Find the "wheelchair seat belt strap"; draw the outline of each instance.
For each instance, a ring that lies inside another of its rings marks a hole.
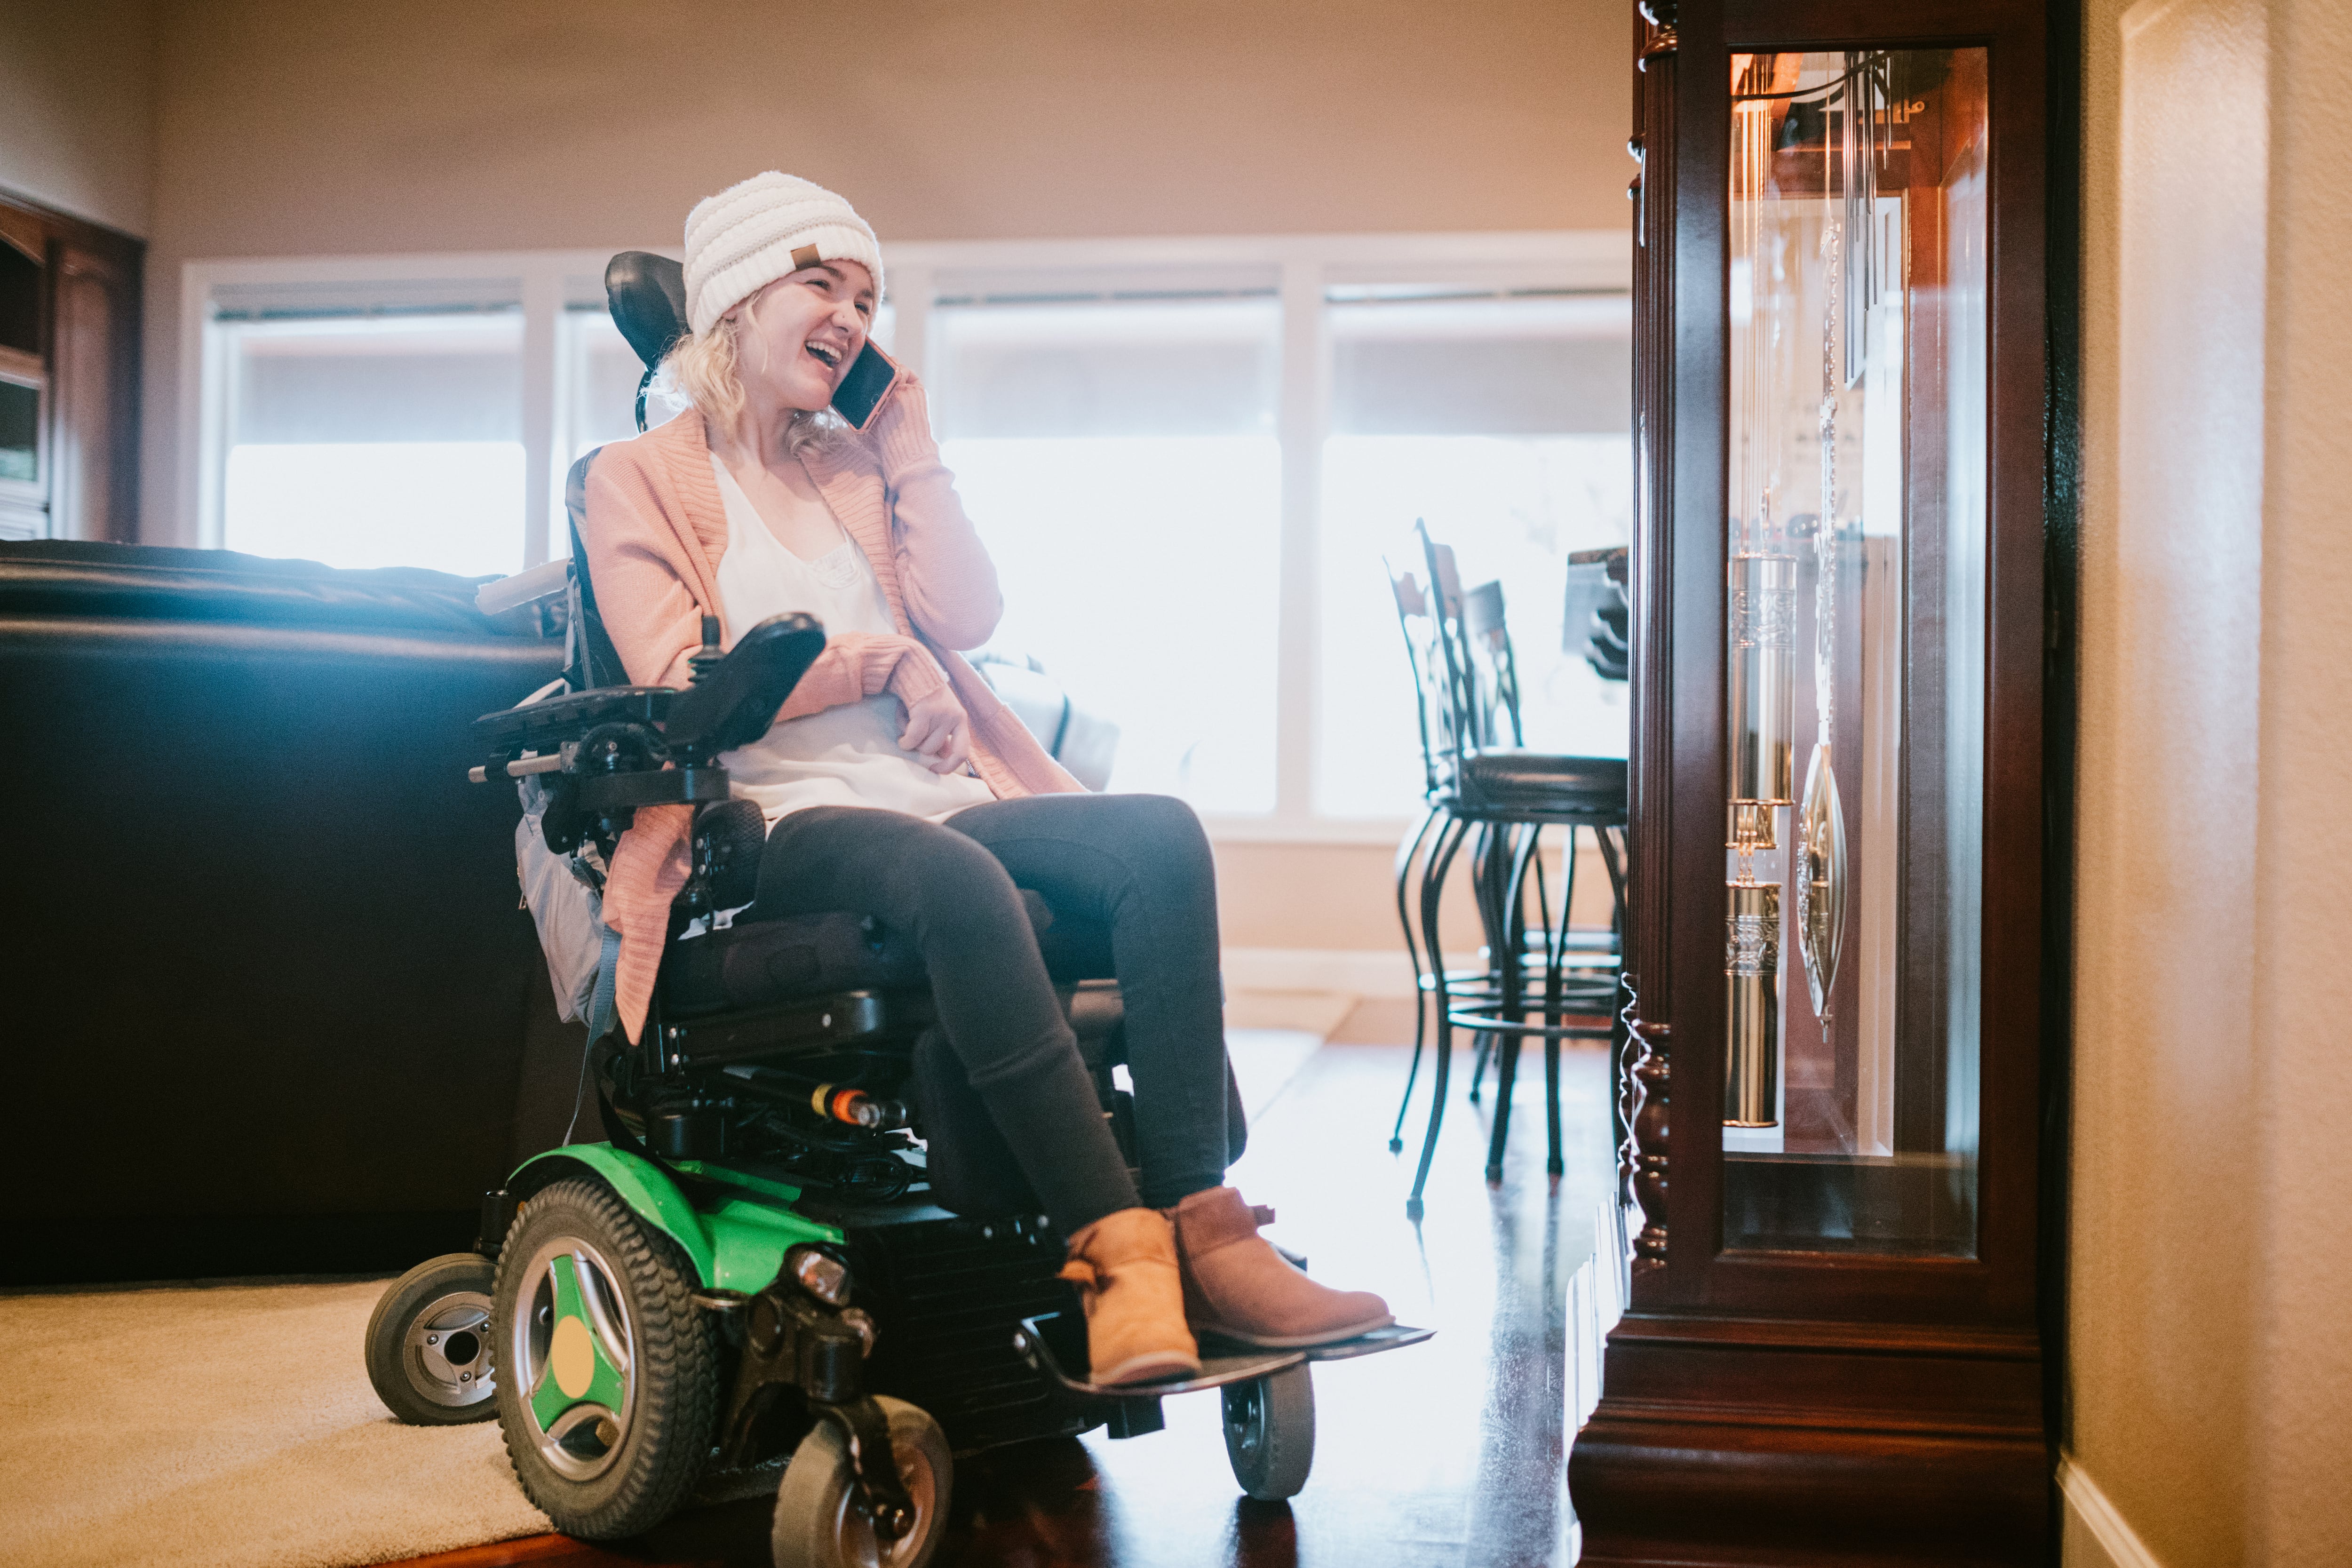
[[[596,979],[587,1010],[588,1040],[592,1044],[602,1037],[613,1028],[616,1020],[617,1002],[616,973],[621,943],[620,934],[608,926],[603,926]]]

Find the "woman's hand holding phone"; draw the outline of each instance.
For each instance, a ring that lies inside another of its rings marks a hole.
[[[932,692],[911,702],[902,702],[908,720],[900,742],[901,748],[916,754],[925,766],[942,775],[961,772],[970,758],[969,718],[950,687],[942,686]]]

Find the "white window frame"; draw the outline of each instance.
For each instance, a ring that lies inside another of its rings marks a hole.
[[[1276,806],[1269,814],[1208,817],[1212,838],[1227,842],[1394,843],[1406,820],[1332,819],[1315,816],[1321,461],[1329,419],[1332,356],[1325,300],[1333,286],[1449,284],[1506,292],[1544,290],[1622,296],[1630,290],[1630,237],[1624,230],[1534,231],[891,243],[887,251],[888,293],[897,313],[893,355],[919,375],[924,372],[929,316],[941,274],[1150,273],[1154,287],[1171,287],[1189,272],[1207,276],[1251,267],[1276,274],[1282,318],[1277,431],[1282,453],[1276,689]],[[410,283],[491,277],[516,281],[523,319],[524,564],[548,559],[550,510],[564,478],[558,443],[559,330],[569,279],[599,277],[613,253],[633,247],[677,254],[675,246],[618,244],[601,249],[193,261],[183,264],[176,509],[177,536],[209,548],[221,544],[221,412],[226,402],[226,357],[212,303],[223,285]]]

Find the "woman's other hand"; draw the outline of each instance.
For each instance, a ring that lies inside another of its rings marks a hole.
[[[950,687],[943,686],[905,706],[907,724],[899,743],[906,750],[916,754],[924,765],[939,774],[950,774],[962,770],[970,758],[970,721]]]
[[[878,445],[885,436],[896,436],[902,440],[931,437],[926,387],[918,376],[901,366],[863,429],[855,433],[870,445]]]
[[[993,634],[1003,611],[996,571],[956,491],[931,430],[925,388],[918,378],[907,374],[893,389],[865,435],[881,468],[890,508],[893,541],[906,610],[913,624],[933,646],[960,650],[982,647]]]
[[[873,451],[882,469],[886,483],[896,489],[910,478],[940,465],[939,447],[930,424],[926,390],[919,379],[904,371],[880,401],[869,424],[858,436]]]

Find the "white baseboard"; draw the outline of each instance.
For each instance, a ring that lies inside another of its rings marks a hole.
[[[1627,1251],[1624,1208],[1611,1197],[1595,1205],[1593,1253],[1571,1277],[1569,1303],[1566,1423],[1569,1433],[1580,1431],[1596,1408],[1602,1392],[1606,1338],[1623,1315]]]
[[[2068,1456],[2062,1458],[2057,1474],[2064,1508],[2061,1568],[2164,1568],[2158,1558],[2147,1548],[2111,1500]]]
[[[1223,954],[1223,971],[1228,989],[1265,991],[1325,991],[1348,993],[1362,997],[1409,999],[1416,994],[1412,966],[1401,946],[1391,950],[1328,950],[1256,948],[1226,948]],[[1449,954],[1448,968],[1475,968],[1482,962],[1477,952]]]

